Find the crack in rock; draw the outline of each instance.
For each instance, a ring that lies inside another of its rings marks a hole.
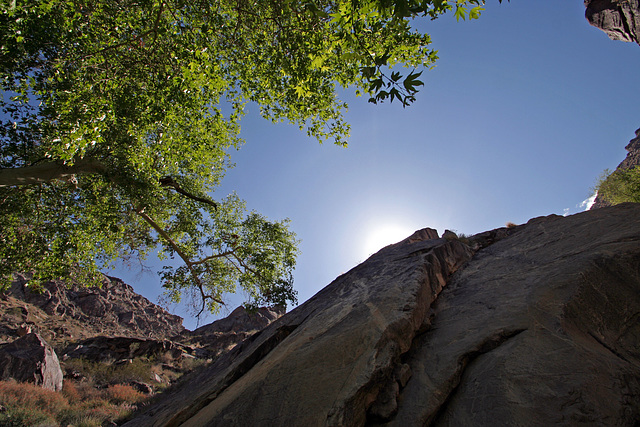
[[[463,376],[470,365],[480,356],[488,353],[496,349],[528,329],[525,328],[508,331],[502,331],[493,336],[487,338],[483,341],[473,350],[464,354],[459,358],[457,368],[447,384],[451,387],[449,391],[444,397],[440,405],[427,420],[426,425],[437,424],[438,420],[446,411],[448,405],[454,397],[461,383]]]

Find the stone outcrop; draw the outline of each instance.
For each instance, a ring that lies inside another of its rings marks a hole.
[[[585,0],[584,2],[586,9],[585,15],[590,24],[602,30],[613,40],[620,40],[628,42],[634,42],[640,44],[640,0]]]
[[[263,426],[460,425],[573,425],[577,424],[635,426],[640,414],[640,205],[624,204],[565,217],[555,215],[533,219],[524,225],[494,231],[463,239],[438,237],[435,231],[426,229],[400,243],[387,247],[339,278],[301,306],[288,313],[164,395],[163,399],[138,414],[127,426],[259,425]]]
[[[261,307],[254,312],[247,311],[242,305],[230,313],[226,318],[220,319],[192,331],[185,331],[181,336],[182,340],[198,346],[199,350],[209,357],[217,356],[233,348],[248,337],[261,330],[283,315],[285,311],[285,307],[277,307],[273,308],[265,307]]]
[[[0,380],[14,379],[19,382],[30,382],[54,391],[62,391],[63,381],[63,375],[58,358],[53,348],[37,334],[29,333],[10,343],[0,346]]]
[[[625,148],[628,153],[626,157],[618,166],[615,170],[629,169],[640,165],[640,129],[635,130],[635,138],[631,140]],[[595,209],[607,206],[610,204],[608,203],[597,196],[593,204],[590,209]]]

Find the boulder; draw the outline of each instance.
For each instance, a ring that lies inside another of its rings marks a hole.
[[[640,204],[623,204],[566,217],[555,215],[532,219],[527,224],[469,238],[467,244],[455,239],[407,240],[387,247],[336,280],[305,303],[279,319],[220,358],[200,373],[194,373],[130,421],[127,426],[261,425],[348,426],[377,425],[402,426],[425,425],[601,425],[636,426],[640,414]],[[418,234],[433,237],[433,232]]]
[[[63,375],[58,358],[53,348],[49,345],[37,333],[29,333],[12,342],[0,346],[0,379],[4,380],[13,379],[19,382],[31,382],[53,391],[61,391],[63,384]]]
[[[602,30],[613,40],[619,40],[629,42],[634,42],[640,44],[640,0],[585,0],[584,2],[586,9],[585,15],[590,24]]]

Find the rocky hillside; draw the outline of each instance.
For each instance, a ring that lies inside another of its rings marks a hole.
[[[130,426],[248,426],[475,425],[601,425],[636,426],[640,414],[640,204],[623,204],[565,217],[554,215],[532,219],[525,225],[495,230],[468,238],[458,238],[449,232],[441,239],[434,230],[426,229],[395,245],[391,245],[337,279],[305,303],[279,319],[174,389],[125,425]]]
[[[282,315],[285,310],[261,308],[256,312],[249,313],[241,306],[227,317],[193,331],[186,330],[182,325],[182,318],[170,313],[133,291],[132,287],[118,279],[105,276],[102,286],[87,288],[75,283],[67,287],[63,282],[51,281],[44,284],[43,292],[32,292],[25,275],[18,275],[10,290],[0,294],[0,380],[14,379],[23,382],[32,382],[53,390],[63,389],[63,378],[83,381],[86,374],[77,370],[114,370],[113,365],[121,366],[134,363],[147,368],[137,368],[136,376],[146,381],[150,378],[163,387],[194,366],[202,365],[226,352]],[[93,385],[100,387],[110,383],[128,380],[105,377]],[[152,392],[154,387],[143,385],[144,392]]]
[[[67,287],[63,282],[53,281],[45,283],[43,292],[31,292],[28,285],[28,278],[23,275],[19,275],[9,291],[3,294],[0,299],[0,340],[7,342],[28,331],[39,333],[45,340],[57,347],[63,346],[73,342],[98,336],[164,339],[176,336],[185,331],[181,317],[172,314],[133,291],[132,287],[118,279],[105,276],[102,286],[89,288],[76,284]]]

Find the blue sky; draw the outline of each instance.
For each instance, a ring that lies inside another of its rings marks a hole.
[[[489,0],[480,20],[456,22],[452,14],[436,20],[416,23],[431,36],[440,58],[435,69],[422,74],[424,85],[415,104],[405,110],[397,103],[374,106],[346,91],[342,97],[351,105],[347,116],[353,130],[348,149],[316,142],[293,126],[272,124],[258,117],[256,107],[250,105],[241,130],[247,144],[231,156],[236,164],[214,196],[219,198],[235,190],[248,206],[274,220],[288,218],[302,245],[294,280],[300,304],[383,245],[400,240],[419,228],[451,229],[470,234],[504,226],[505,222],[523,223],[536,216],[580,212],[579,204],[590,196],[590,189],[604,168],[614,168],[626,156],[625,146],[640,126],[640,45],[609,40],[603,32],[587,24],[582,0],[515,0],[502,4]],[[161,292],[157,274],[133,268],[110,272],[133,286],[135,290],[156,303]],[[185,318],[185,326],[192,329],[196,323],[178,306],[170,309]],[[243,298],[230,299],[227,315]],[[159,265],[150,261],[152,271]]]

